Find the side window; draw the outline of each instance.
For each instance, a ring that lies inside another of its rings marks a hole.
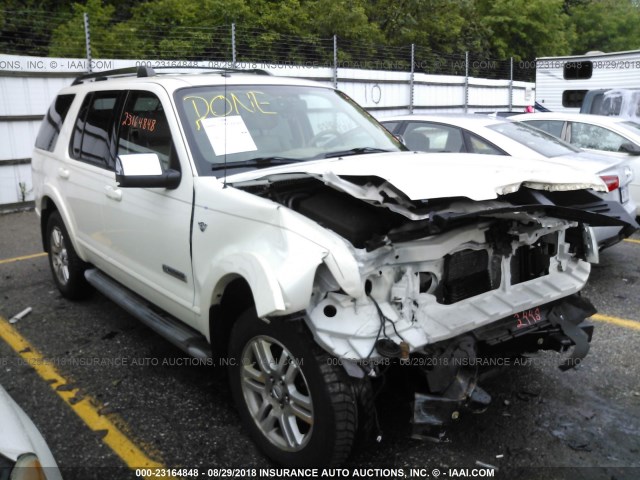
[[[562,132],[564,121],[556,120],[532,120],[524,122],[529,125],[542,130],[558,138],[562,138]]]
[[[396,133],[396,131],[400,123],[401,122],[382,122],[382,123],[387,130],[392,133]]]
[[[581,108],[582,104],[587,93],[587,90],[565,90],[562,94],[562,103],[563,107],[568,108]]]
[[[465,150],[462,133],[459,128],[434,123],[422,122],[408,123],[403,136],[406,144],[410,149],[414,150],[434,152],[464,152]]]
[[[75,96],[74,94],[68,94],[64,95],[59,95],[51,105],[40,127],[35,143],[35,147],[43,150],[52,151],[54,150],[63,123]]]
[[[485,140],[478,136],[477,135],[466,132],[469,148],[468,153],[501,155],[505,155],[505,152],[504,152]]]
[[[593,98],[590,111],[583,112],[582,109],[580,113],[585,113],[602,114],[602,105],[604,98],[604,93],[600,93],[595,95],[594,94]]]
[[[613,116],[620,116],[622,107],[624,100],[624,96],[621,92],[611,93],[608,92],[607,94],[603,95],[603,99],[600,108],[600,112],[602,115]]]
[[[593,69],[593,62],[589,61],[576,61],[574,62],[566,62],[563,67],[563,75],[564,79],[569,80],[589,79],[592,77]]]
[[[83,103],[77,118],[71,143],[71,156],[76,159],[90,163],[104,168],[113,169],[115,165],[115,151],[113,141],[115,137],[114,122],[116,112],[119,108],[123,94],[121,91],[109,91],[105,92],[95,92],[88,94]]]
[[[143,91],[131,91],[128,96],[119,121],[119,130],[117,155],[129,154],[152,153],[157,154],[164,170],[179,167],[166,115],[160,100],[154,93]]]
[[[581,148],[585,148],[608,151],[617,152],[622,144],[629,141],[625,138],[607,129],[599,126],[576,122],[570,122],[571,131],[570,136],[570,143]]]

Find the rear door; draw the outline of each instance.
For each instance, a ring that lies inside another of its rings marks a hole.
[[[611,152],[621,152],[620,147],[625,143],[630,141],[624,137],[604,127],[587,123],[573,121],[568,123],[566,134],[566,140],[577,147],[581,148]]]
[[[61,160],[52,174],[56,177],[62,195],[65,199],[61,208],[65,210],[65,217],[82,253],[86,260],[93,262],[99,259],[103,254],[104,243],[103,228],[103,186],[113,177],[114,153],[111,142],[114,134],[114,123],[116,112],[120,107],[124,97],[123,91],[99,91],[88,93],[83,100],[75,120],[67,154]]]

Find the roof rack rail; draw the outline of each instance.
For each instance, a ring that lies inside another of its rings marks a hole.
[[[99,81],[104,81],[111,77],[137,76],[138,78],[143,77],[150,77],[162,74],[148,66],[137,66],[103,71],[84,74],[79,76],[73,81],[72,85],[77,85],[83,83],[88,80]],[[156,68],[159,70],[182,69],[195,69],[208,70],[208,73],[243,73],[261,75],[272,75],[269,71],[261,69],[245,69],[239,68],[217,67],[193,66],[161,66]]]
[[[101,81],[106,80],[110,77],[125,76],[150,77],[156,75],[156,73],[152,68],[145,66],[140,66],[136,67],[132,67],[116,69],[98,72],[84,74],[79,76],[73,81],[72,85],[77,85],[83,83],[88,80],[92,79],[95,81]]]
[[[269,71],[262,69],[252,68],[254,69],[250,69],[228,68],[220,68],[220,70],[227,72],[246,73],[260,75],[266,75],[268,76],[273,75]]]
[[[230,73],[244,73],[260,75],[272,75],[268,70],[254,68],[248,69],[233,67],[215,67],[201,66],[197,65],[193,66],[183,65],[184,66],[176,65],[169,65],[167,66],[157,66],[155,69],[157,74],[161,74],[163,70],[205,70],[209,73],[229,72]]]

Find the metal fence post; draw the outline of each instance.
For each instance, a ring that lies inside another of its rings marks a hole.
[[[232,68],[236,68],[236,60],[237,62],[236,55],[236,27],[235,23],[231,23],[231,30],[232,62]]]
[[[468,114],[469,92],[469,53],[467,50],[465,53],[465,71],[464,94],[465,98],[464,103],[464,112]]]
[[[509,92],[509,111],[510,113],[513,109],[513,97],[514,67],[513,57],[510,57],[510,71]]]
[[[89,15],[85,12],[83,15],[84,20],[85,38],[86,47],[87,63],[87,70],[90,74],[92,71],[92,65],[91,67],[92,59],[90,36]]]
[[[337,35],[334,34],[333,39],[333,57],[334,62],[333,73],[333,84],[334,88],[337,88],[338,84],[338,64]]]
[[[410,85],[410,94],[409,113],[412,114],[414,113],[414,86],[415,64],[415,44],[411,43],[411,62]]]

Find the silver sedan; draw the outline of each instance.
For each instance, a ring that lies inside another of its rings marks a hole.
[[[640,123],[635,119],[630,119],[622,117],[610,116],[548,112],[549,113],[518,115],[509,118],[516,121],[520,121],[545,131],[577,147],[587,150],[618,157],[628,160],[634,174],[634,178],[629,187],[631,197],[638,208],[636,215],[640,215]]]

